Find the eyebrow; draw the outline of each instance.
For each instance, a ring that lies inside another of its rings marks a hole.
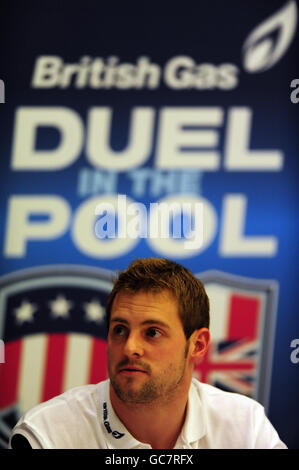
[[[161,326],[168,329],[171,328],[166,323],[160,320],[154,319],[147,319],[141,323],[141,325],[145,325],[150,324],[148,325],[153,325],[153,324]],[[125,319],[121,317],[115,317],[110,320],[112,322],[117,322],[129,325],[129,322]]]

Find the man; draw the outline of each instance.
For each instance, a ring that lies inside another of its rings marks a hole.
[[[22,442],[34,448],[153,448],[158,449],[185,448],[286,448],[264,413],[263,407],[254,400],[238,394],[225,392],[192,378],[194,366],[205,354],[209,345],[209,301],[203,285],[190,271],[178,264],[164,259],[150,258],[135,261],[119,276],[107,301],[106,312],[108,331],[107,345],[109,380],[97,384],[78,387],[35,407],[24,415],[14,428],[10,442],[12,448],[22,447]]]

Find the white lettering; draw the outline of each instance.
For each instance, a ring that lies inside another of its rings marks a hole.
[[[165,197],[156,204],[151,204],[151,208],[149,216],[149,232],[148,245],[155,251],[160,254],[171,257],[187,258],[204,251],[214,238],[216,234],[217,220],[217,215],[215,210],[211,204],[205,199],[200,197],[189,195],[177,195]],[[190,212],[194,219],[194,229],[191,231],[191,225],[187,225],[184,230],[184,237],[168,237],[170,220],[168,215],[172,212],[174,227],[174,233],[178,231],[178,227],[175,227],[175,217],[182,214],[177,208],[179,207],[186,211],[186,215],[190,216]],[[185,238],[189,239],[186,242]]]
[[[153,196],[159,196],[164,186],[168,188],[177,186],[176,170],[183,169],[187,172],[196,170],[219,171],[221,154],[219,147],[219,129],[202,129],[208,126],[219,127],[223,125],[224,109],[217,107],[173,107],[164,107],[159,115],[155,161],[158,169],[175,171],[165,176],[161,173],[160,177],[156,175],[151,180],[150,189]],[[11,165],[14,170],[52,171],[62,169],[72,164],[80,155],[84,140],[84,127],[78,114],[68,108],[56,107],[20,107],[16,113]],[[105,188],[117,182],[112,172],[132,170],[143,165],[152,153],[155,112],[155,108],[133,107],[127,146],[124,150],[113,151],[110,144],[113,108],[105,107],[95,107],[89,111],[86,132],[86,157],[94,167],[110,171],[105,180]],[[282,171],[284,154],[279,150],[249,151],[249,138],[251,130],[251,119],[252,111],[248,108],[231,108],[228,113],[224,151],[224,168],[228,171]],[[39,150],[35,148],[39,127],[52,127],[60,132],[61,138],[56,148],[49,150]],[[137,192],[143,191],[152,170],[142,168],[137,172],[134,187]],[[88,172],[85,172],[80,181],[80,192],[90,195],[97,190],[91,187],[86,189]],[[96,183],[101,179],[99,174]]]
[[[49,171],[62,169],[72,164],[80,154],[83,141],[84,132],[80,117],[73,111],[66,108],[56,107],[22,107],[17,110],[15,124],[12,154],[12,168],[15,170],[44,170]],[[39,151],[35,150],[36,133],[39,126],[53,127],[59,130],[61,135],[61,141],[58,147],[53,150],[45,150]]]
[[[156,162],[158,167],[166,169],[183,168],[197,168],[214,171],[218,169],[220,165],[220,156],[218,151],[212,151],[198,150],[199,147],[216,147],[218,144],[218,132],[214,130],[201,130],[197,127],[204,126],[218,126],[222,125],[223,115],[221,108],[187,108],[182,107],[178,108],[164,108],[161,112],[161,119],[158,136]],[[192,126],[197,128],[192,130],[184,130],[183,126]]]
[[[293,104],[297,104],[299,101],[299,96],[298,98],[299,90],[299,79],[293,79],[290,84],[291,88],[295,88],[291,93],[290,97],[291,101]]]
[[[5,103],[5,86],[4,81],[0,79],[0,103]]]
[[[144,108],[133,108],[132,115],[132,123],[130,132],[129,141],[127,149],[120,152],[116,152],[112,151],[109,145],[110,139],[110,132],[112,116],[112,110],[109,108],[92,108],[89,114],[89,118],[87,140],[87,156],[89,160],[94,166],[112,170],[127,170],[143,164],[149,156],[151,150],[154,119],[154,110],[151,108]]]
[[[195,63],[191,57],[185,56],[178,56],[168,61],[165,67],[164,73],[164,77],[165,83],[171,87],[171,88],[180,89],[188,88],[191,84],[191,76],[187,74],[184,70],[182,71],[179,69],[183,68],[187,68],[194,67]]]
[[[113,258],[126,254],[134,248],[141,238],[145,238],[149,246],[156,252],[165,256],[187,258],[203,252],[210,246],[216,235],[218,222],[216,210],[208,200],[195,195],[177,194],[160,199],[157,203],[151,203],[148,214],[145,206],[132,200],[125,196],[115,194],[87,199],[74,211],[71,224],[70,207],[67,201],[60,197],[39,195],[23,196],[11,196],[8,205],[4,249],[4,256],[9,257],[21,258],[26,256],[28,243],[58,239],[70,228],[73,241],[78,250],[92,258]],[[272,257],[276,255],[278,244],[277,238],[273,236],[250,236],[245,234],[247,200],[245,194],[226,194],[223,199],[222,218],[219,236],[219,255],[225,257]]]
[[[119,57],[115,56],[110,56],[106,59],[98,57],[94,58],[88,56],[84,56],[80,58],[79,62],[70,64],[66,63],[58,56],[39,56],[36,60],[32,81],[32,86],[36,88],[54,88],[52,87],[67,88],[73,86],[80,89],[88,86],[94,89],[109,89],[113,88],[124,89],[136,88],[137,89],[145,88],[154,89],[158,87],[160,83],[161,67],[157,64],[151,63],[149,57],[143,56],[138,58],[136,64],[119,62]]]
[[[117,215],[118,228],[124,224],[123,218],[125,214],[118,212],[118,200],[117,196],[107,196],[91,198],[86,201],[77,209],[72,226],[72,237],[75,244],[80,250],[88,256],[95,258],[116,258],[132,250],[138,241],[138,239],[132,239],[128,236],[121,238],[114,238],[101,240],[95,236],[95,229],[97,221],[97,214],[102,214],[101,207],[102,204],[106,205],[106,209],[109,213],[109,208],[113,207],[113,213]],[[133,201],[128,198],[129,203]]]
[[[224,164],[226,169],[230,171],[281,171],[283,164],[283,155],[281,151],[259,150],[253,151],[249,149],[249,138],[251,130],[252,111],[248,108],[232,108],[229,112],[228,118],[225,151],[225,160]]]
[[[229,194],[224,197],[223,206],[223,215],[221,231],[219,252],[221,256],[228,257],[239,257],[243,256],[254,257],[274,257],[277,252],[277,241],[276,237],[248,236],[244,235],[245,227],[247,199],[246,196],[242,194]]]
[[[299,339],[293,339],[291,342],[290,346],[291,348],[295,348],[292,352],[290,358],[291,362],[294,364],[295,364],[299,363]]]
[[[52,240],[64,234],[68,226],[70,217],[70,211],[68,203],[62,198],[55,196],[45,196],[40,195],[36,196],[13,196],[9,199],[8,212],[8,218],[6,226],[6,234],[4,252],[5,257],[14,257],[19,258],[25,256],[27,251],[27,242],[33,240]],[[49,219],[45,221],[30,221],[30,216],[41,216],[45,216]]]
[[[56,56],[39,56],[36,60],[32,81],[32,86],[36,88],[50,88],[54,87],[59,84],[59,74],[63,66],[63,62],[60,57]]]
[[[237,87],[237,75],[239,71],[237,67],[233,64],[228,63],[222,64],[218,66],[211,63],[206,63],[196,64],[192,58],[188,56],[175,56],[166,63],[164,70],[164,81],[166,85],[173,89],[195,89],[202,90],[219,88],[220,89],[231,89]]]

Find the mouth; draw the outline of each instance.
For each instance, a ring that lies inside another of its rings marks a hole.
[[[145,370],[134,367],[127,367],[119,370],[119,373],[123,375],[134,375],[143,374],[147,374],[147,372]]]

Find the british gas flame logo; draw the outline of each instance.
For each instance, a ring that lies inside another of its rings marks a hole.
[[[297,8],[295,0],[290,0],[287,4],[274,14],[256,27],[247,38],[243,47],[243,64],[246,71],[252,73],[262,72],[267,70],[277,63],[286,52],[294,37],[297,23]]]

